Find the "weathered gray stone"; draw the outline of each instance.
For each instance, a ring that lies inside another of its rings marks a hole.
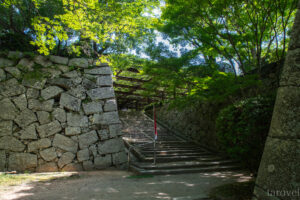
[[[112,160],[111,155],[104,155],[106,156],[101,156],[95,157],[94,161],[94,165],[96,169],[104,169],[111,166],[112,164]]]
[[[54,63],[66,65],[68,64],[68,61],[69,59],[65,57],[55,56],[51,55],[49,59],[51,61]]]
[[[106,112],[113,111],[117,111],[117,104],[116,100],[112,99],[114,100],[107,100],[104,106],[104,111]]]
[[[81,84],[83,79],[80,77],[74,77],[76,78],[72,78],[73,84],[76,86],[80,84]]]
[[[71,163],[62,168],[62,171],[71,172],[83,171],[82,165],[80,164]]]
[[[95,143],[94,145],[90,145],[90,147],[88,148],[91,153],[92,151],[92,153],[94,157],[98,156],[97,146]]]
[[[81,132],[81,128],[79,127],[67,127],[65,130],[65,134],[69,136],[75,135],[79,135]]]
[[[1,150],[0,151],[0,172],[2,172],[6,170],[6,155],[5,151]]]
[[[53,121],[53,122],[43,125],[37,127],[37,131],[38,131],[41,138],[47,137],[55,134],[61,131],[62,129],[61,125],[60,124],[57,120]]]
[[[51,146],[51,140],[47,138],[44,138],[37,141],[34,141],[28,144],[28,152],[33,152],[38,150],[47,148]]]
[[[20,152],[24,150],[25,149],[25,145],[20,141],[15,138],[16,137],[8,136],[4,136],[0,138],[0,149],[2,149],[16,152]]]
[[[0,82],[5,80],[6,78],[6,73],[4,72],[5,71],[0,68]]]
[[[48,67],[52,65],[52,62],[48,60],[45,56],[43,56],[39,55],[34,58],[35,63],[36,63],[43,66],[44,67]]]
[[[100,75],[111,75],[112,73],[110,67],[97,67],[99,68],[90,69],[86,69],[83,71],[87,74]]]
[[[34,112],[28,109],[23,110],[17,117],[16,117],[14,121],[21,127],[25,127],[32,123],[37,121],[37,118]]]
[[[9,99],[4,99],[0,101],[0,118],[6,120],[11,120],[15,119],[16,115],[20,114],[19,113],[19,112],[14,105]]]
[[[14,62],[8,59],[2,58],[0,58],[0,68],[3,67],[9,67],[14,65]]]
[[[47,75],[47,77],[52,78],[52,79],[60,76],[62,73],[60,70],[51,68],[44,68],[41,70],[43,74]]]
[[[0,137],[3,136],[12,136],[12,132],[13,122],[11,121],[0,121]]]
[[[112,87],[102,87],[104,88],[100,88],[92,89],[88,91],[87,92],[88,96],[93,100],[99,100],[103,99],[114,98],[115,96],[114,91]]]
[[[124,144],[122,140],[123,139],[117,138],[113,139],[107,140],[103,142],[101,142],[98,146],[98,152],[101,154],[105,154],[116,153],[122,151],[124,151]]]
[[[101,102],[89,102],[91,103],[87,103],[83,104],[83,109],[86,115],[88,115],[98,113],[103,112],[102,107],[102,106]]]
[[[77,152],[77,158],[79,162],[80,162],[84,161],[89,160],[89,151],[86,147],[86,149],[81,150]]]
[[[94,165],[92,161],[84,161],[83,164],[83,169],[86,171],[90,171],[94,170]]]
[[[17,65],[21,70],[29,71],[33,71],[34,61],[32,61],[26,58],[22,58]]]
[[[76,112],[80,111],[81,104],[81,100],[72,96],[69,95],[65,93],[64,92],[61,96],[60,101],[60,105],[62,108],[66,108],[73,111],[78,111]]]
[[[34,167],[35,169],[37,166],[37,155],[26,153],[14,153],[9,156],[8,166],[8,170],[11,171],[21,171],[30,170],[34,171]]]
[[[104,129],[103,130],[99,130],[97,131],[100,139],[101,141],[106,140],[109,138],[109,134],[108,130]]]
[[[21,94],[25,93],[25,87],[19,84],[17,80],[14,78],[0,83],[0,94],[6,97],[16,96]]]
[[[62,123],[62,122],[66,122],[66,112],[63,110],[65,109],[57,108],[52,112],[52,116],[56,119]]]
[[[90,132],[83,134],[79,136],[78,137],[79,141],[79,145],[80,149],[83,149],[88,147],[92,144],[98,141],[98,137],[96,131],[90,131]]]
[[[31,88],[28,88],[26,93],[27,99],[37,99],[39,96],[39,90]]]
[[[22,52],[16,51],[9,51],[8,56],[6,56],[10,59],[19,59],[23,58],[24,54]]]
[[[78,148],[78,144],[76,142],[69,138],[60,134],[56,134],[53,141],[53,146],[56,147],[57,147],[63,150],[71,152],[76,153]]]
[[[94,113],[93,120],[93,124],[109,125],[112,124],[119,124],[120,122],[118,114],[118,112],[105,112],[107,113],[95,114]]]
[[[109,129],[110,135],[111,138],[121,135],[122,125],[120,124],[116,124],[112,125],[109,125]]]
[[[67,93],[73,96],[82,100],[84,100],[86,97],[86,91],[83,86],[80,85],[74,88],[70,88],[72,89],[67,92]]]
[[[55,65],[55,67],[59,69],[62,73],[65,73],[69,71],[70,69],[68,66],[64,65]]]
[[[123,152],[121,152],[113,154],[112,155],[113,164],[116,165],[124,164],[124,163],[128,162],[128,157],[126,153],[125,152],[124,150]]]
[[[42,111],[38,111],[37,114],[38,121],[39,121],[41,125],[46,124],[51,122],[50,115],[48,112]]]
[[[47,100],[55,97],[61,94],[64,90],[56,86],[50,86],[41,91],[41,95],[44,100]]]
[[[40,151],[40,153],[41,157],[46,161],[51,161],[57,158],[57,154],[56,153],[55,148],[51,147],[53,148],[44,149],[46,150]]]
[[[112,86],[113,84],[112,77],[110,76],[101,76],[97,78],[97,85],[100,86]]]
[[[41,165],[37,167],[36,171],[39,172],[56,172],[58,171],[58,167],[57,167],[56,163],[52,162],[48,163],[46,163]]]
[[[35,99],[29,99],[28,102],[28,108],[34,111],[44,111],[51,112],[53,110],[54,100],[52,99],[46,101],[42,101]]]
[[[78,127],[88,127],[89,123],[88,122],[88,118],[85,116],[73,113],[67,113],[67,122],[69,126]]]
[[[53,79],[49,79],[48,81],[50,84],[58,86],[67,90],[71,88],[73,85],[73,81],[71,79],[61,78],[55,78]]]
[[[86,78],[83,78],[82,84],[85,89],[88,90],[93,89],[97,87],[98,87],[96,83]]]
[[[21,74],[20,70],[16,67],[6,67],[5,70],[7,72],[13,76],[14,77],[18,79],[21,78],[22,75]]]
[[[73,79],[78,77],[81,75],[75,70],[62,74],[62,76],[68,78]]]
[[[27,107],[27,99],[25,94],[23,94],[13,99],[13,101],[15,104],[21,111],[26,109]]]
[[[46,79],[23,79],[22,84],[27,87],[36,89],[40,90],[43,89],[46,83]]]
[[[75,156],[76,155],[70,152],[65,152],[67,153],[64,153],[58,161],[58,165],[60,169],[61,168],[70,163],[74,160]]]
[[[36,128],[37,127],[33,124],[31,124],[31,125],[27,127],[19,132],[21,140],[22,139],[37,139]]]
[[[89,66],[88,61],[87,59],[83,58],[74,58],[69,60],[69,64],[67,65],[72,66],[83,68],[87,68]]]

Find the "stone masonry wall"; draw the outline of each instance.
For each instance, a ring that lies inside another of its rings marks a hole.
[[[58,171],[73,171],[103,169],[112,166],[122,166],[127,160],[123,142],[121,138],[121,124],[119,119],[113,87],[111,70],[109,66],[103,64],[99,64],[91,59],[79,58],[70,59],[56,56],[43,57],[39,55],[35,56],[19,52],[11,52],[0,56],[0,171],[35,171],[39,172]]]

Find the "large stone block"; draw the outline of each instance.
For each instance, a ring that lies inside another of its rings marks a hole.
[[[110,76],[101,76],[97,78],[97,85],[100,86],[112,86],[113,84],[112,77]]]
[[[52,99],[46,101],[42,101],[35,99],[29,99],[28,102],[28,108],[34,111],[43,111],[52,112],[54,103],[54,100]]]
[[[76,155],[70,152],[65,152],[67,153],[64,153],[58,161],[58,165],[60,169],[61,168],[70,163],[74,160],[75,156]]]
[[[33,79],[23,79],[22,84],[27,87],[40,90],[43,89],[46,83],[46,79],[37,79],[31,78]]]
[[[79,145],[80,149],[83,149],[88,147],[92,144],[98,141],[98,137],[96,131],[90,131],[90,132],[83,134],[79,136],[78,137],[79,141]]]
[[[8,59],[2,58],[0,58],[0,68],[3,67],[9,67],[14,65],[14,62]]]
[[[60,123],[66,122],[66,114],[65,110],[60,108],[56,108],[52,113],[52,116],[60,122],[62,122]]]
[[[111,136],[112,138],[117,136],[121,135],[122,125],[120,124],[116,124],[112,125],[109,125],[110,138]]]
[[[50,113],[48,112],[43,111],[40,111],[36,112],[38,120],[41,125],[46,124],[51,122],[51,120]]]
[[[13,76],[14,77],[18,79],[20,79],[22,75],[20,70],[16,67],[6,67],[5,70],[7,72]]]
[[[0,94],[6,97],[16,96],[21,94],[25,93],[25,87],[19,84],[17,80],[13,78],[13,79],[8,80],[0,83]]]
[[[106,112],[113,111],[117,111],[117,103],[115,99],[111,100],[107,100],[104,106],[104,111]]]
[[[98,87],[96,83],[92,81],[87,78],[83,78],[82,84],[85,89],[88,90],[93,89],[97,87]]]
[[[55,97],[60,95],[64,90],[56,86],[50,86],[46,88],[41,91],[41,95],[44,100],[47,100]]]
[[[36,130],[36,126],[33,124],[31,124],[31,125],[27,127],[19,132],[20,138],[25,140],[29,139],[31,140],[38,139],[37,137]]]
[[[32,61],[26,58],[22,58],[17,65],[21,70],[32,71],[33,71],[34,61]]]
[[[72,111],[78,111],[76,112],[80,111],[81,104],[81,100],[70,95],[65,93],[64,92],[61,96],[60,101],[60,105],[62,108],[66,108]]]
[[[3,69],[0,69],[0,82],[5,80],[6,78],[6,74]]]
[[[61,124],[56,120],[47,124],[43,125],[37,127],[37,131],[38,131],[41,138],[48,137],[57,133],[61,131],[62,129]]]
[[[44,67],[48,67],[52,65],[52,62],[48,60],[45,56],[39,55],[34,58],[35,63],[36,63],[43,66]]]
[[[75,171],[75,172],[79,171],[83,171],[82,165],[77,163],[76,164],[74,163],[69,163],[71,164],[67,164],[64,168],[63,166],[62,171],[71,172]]]
[[[19,112],[15,106],[10,100],[11,99],[4,99],[0,101],[0,118],[4,120],[14,120],[15,118],[19,113]]]
[[[69,90],[73,85],[74,87],[73,81],[71,79],[61,78],[56,78],[52,79],[48,80],[48,81],[50,84],[58,86],[64,89]]]
[[[5,136],[12,136],[12,130],[13,122],[11,121],[0,121],[0,137]]]
[[[98,145],[98,152],[103,155],[104,154],[108,154],[115,153],[119,152],[124,151],[124,144],[122,140],[123,139],[117,138],[113,139],[107,140],[106,141],[102,142]]]
[[[28,152],[33,152],[38,150],[47,148],[51,146],[51,140],[47,138],[44,138],[37,141],[34,141],[28,144]]]
[[[84,87],[80,85],[76,87],[72,87],[71,90],[70,90],[66,93],[70,94],[70,95],[82,100],[84,100],[86,97],[86,91]]]
[[[268,190],[279,191],[292,191],[299,187],[300,173],[300,155],[299,151],[300,147],[300,142],[297,140],[289,140],[275,139],[269,137],[266,142],[263,156],[260,164],[258,176],[256,180],[256,184],[266,191]],[[282,198],[285,199],[290,199],[288,198]]]
[[[67,65],[72,66],[83,68],[88,68],[89,64],[88,65],[88,60],[84,58],[74,58],[69,60],[69,64]]]
[[[40,154],[42,158],[46,161],[51,161],[57,158],[57,154],[56,153],[55,148],[51,147],[53,148],[50,148],[40,151]]]
[[[34,171],[37,166],[37,155],[26,153],[14,153],[9,156],[8,166],[8,170],[11,171],[15,171],[13,170],[20,171],[30,170]]]
[[[93,120],[93,124],[109,125],[114,124],[119,124],[120,122],[118,114],[118,112],[105,112],[107,113],[95,114],[94,113]]]
[[[21,95],[13,99],[13,101],[15,104],[21,111],[26,109],[28,104],[27,101],[26,95],[24,94]]]
[[[113,154],[112,155],[113,164],[116,165],[120,165],[125,163],[128,162],[128,157],[126,153],[125,152],[124,150],[123,152],[121,152]]]
[[[39,90],[32,88],[28,88],[26,93],[27,99],[37,99],[39,96]]]
[[[88,115],[98,113],[103,112],[102,107],[102,106],[101,102],[89,102],[91,103],[87,103],[83,104],[83,109],[86,115]]]
[[[6,155],[5,151],[1,150],[0,151],[0,172],[2,172],[6,170]]]
[[[69,136],[77,135],[81,134],[81,128],[79,127],[66,127],[65,130],[65,134]]]
[[[87,93],[89,97],[93,100],[99,100],[111,98],[114,98],[115,96],[113,87],[104,87],[102,88],[98,88],[89,90]]]
[[[92,161],[83,161],[83,169],[86,171],[90,171],[94,170],[94,165]]]
[[[80,162],[84,161],[89,160],[89,151],[86,147],[86,149],[81,150],[77,152],[77,158],[79,162]]]
[[[36,171],[39,172],[57,172],[58,170],[57,164],[54,162],[48,162],[50,163],[46,163],[41,165],[37,167]]]
[[[16,51],[9,51],[8,55],[6,56],[9,58],[14,60],[15,59],[19,59],[23,58],[24,54],[22,52]]]
[[[34,112],[28,109],[23,110],[17,117],[16,117],[14,121],[21,127],[23,128],[27,126],[32,123],[37,121],[37,118]]]
[[[99,67],[97,68],[90,69],[86,69],[83,71],[87,74],[100,75],[111,75],[112,73],[111,69],[109,68],[111,67]]]
[[[51,55],[49,59],[51,61],[54,63],[65,65],[67,65],[69,60],[69,59],[65,57],[55,56]]]
[[[106,140],[109,138],[109,131],[105,129],[101,130],[99,130],[97,131],[100,139],[101,141]]]
[[[25,145],[20,141],[14,137],[10,136],[4,136],[0,138],[0,149],[2,149],[16,152],[20,152],[24,150],[25,149]]]
[[[56,147],[57,147],[63,150],[75,153],[77,152],[78,146],[77,142],[76,142],[73,140],[67,137],[60,134],[56,134],[53,141],[53,146]]]
[[[277,137],[276,136],[280,137],[284,136],[287,137],[300,138],[300,103],[299,99],[300,93],[300,86],[299,88],[293,87],[286,87],[282,88],[282,87],[278,89],[277,95],[277,99],[276,104],[274,108],[270,132],[271,136]]]
[[[99,156],[95,157],[94,162],[94,167],[97,169],[104,169],[109,167],[112,166],[112,160],[111,155],[106,155],[104,156]]]
[[[67,122],[69,126],[76,127],[88,127],[89,123],[88,122],[88,118],[85,116],[73,113],[67,113]]]

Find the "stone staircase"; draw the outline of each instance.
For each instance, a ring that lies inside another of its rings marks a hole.
[[[215,172],[231,170],[237,170],[242,169],[236,161],[232,160],[211,152],[195,144],[186,141],[168,133],[168,131],[160,126],[158,126],[158,139],[154,150],[153,138],[153,121],[142,113],[137,113],[133,115],[129,115],[124,113],[120,115],[124,126],[124,130],[125,134],[124,139],[127,149],[131,154],[129,169],[139,174],[148,175],[178,174],[204,172]],[[156,162],[154,165],[154,158],[156,158]]]

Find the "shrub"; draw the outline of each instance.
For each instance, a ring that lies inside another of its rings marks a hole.
[[[260,96],[246,99],[222,109],[219,113],[216,124],[217,137],[224,151],[231,157],[238,160],[253,172],[256,172],[259,166],[265,142],[269,130],[275,99],[273,94],[267,97]]]

